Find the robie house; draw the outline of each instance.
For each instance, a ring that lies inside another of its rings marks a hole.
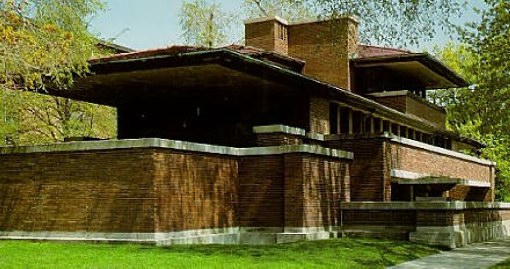
[[[509,234],[510,205],[494,202],[495,163],[460,152],[476,152],[484,146],[445,129],[445,110],[425,100],[428,90],[468,86],[467,82],[429,54],[358,44],[357,21],[351,18],[290,24],[276,17],[246,21],[246,46],[232,46],[214,49],[181,46],[119,54],[90,61],[92,75],[78,79],[72,90],[49,89],[48,94],[116,107],[118,115],[118,138],[114,140],[78,141],[27,147],[0,148],[0,239],[33,239],[149,242],[162,245],[184,243],[266,244],[329,238],[349,234],[364,234],[402,238],[452,248]]]

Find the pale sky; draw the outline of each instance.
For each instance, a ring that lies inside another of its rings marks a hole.
[[[92,21],[92,30],[103,38],[108,39],[115,38],[115,43],[135,49],[147,49],[185,43],[181,37],[181,31],[178,17],[182,0],[107,0],[107,6],[105,11],[97,15]],[[414,50],[429,50],[435,45],[443,45],[449,41],[449,37],[445,34],[439,31],[438,36],[431,41],[422,44],[417,48],[411,48]],[[224,10],[234,13],[240,9],[242,0],[217,0]],[[240,40],[242,37],[242,20],[239,20],[237,28],[231,31],[231,40]],[[475,19],[477,18],[472,10],[468,10],[461,18],[455,18],[456,22],[461,23]],[[482,0],[469,0],[470,5],[482,6]]]

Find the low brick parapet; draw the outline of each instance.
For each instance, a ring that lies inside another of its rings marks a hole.
[[[323,229],[337,224],[339,202],[349,200],[349,165],[353,157],[350,152],[306,144],[243,148],[227,147],[171,140],[147,138],[142,139],[75,142],[38,146],[0,148],[0,217],[0,239],[92,240],[141,242],[162,244],[185,243],[273,243],[296,240],[328,238],[336,229]],[[245,230],[277,228],[272,232],[246,231]]]
[[[470,243],[484,241],[505,236],[510,236],[510,203],[463,202],[459,201],[451,202],[361,202],[341,203],[342,232],[346,233],[361,232],[368,234],[406,234],[407,239],[415,242],[452,248],[459,247]]]

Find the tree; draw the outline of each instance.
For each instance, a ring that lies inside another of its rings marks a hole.
[[[243,0],[243,7],[246,14],[249,18],[254,18],[272,16],[278,16],[290,21],[300,20],[305,19],[311,19],[319,17],[314,11],[312,6],[308,6],[310,4],[303,1],[277,0]]]
[[[183,36],[187,44],[204,47],[216,47],[225,43],[227,39],[226,30],[229,27],[233,17],[222,10],[220,5],[216,3],[209,4],[204,0],[193,0],[189,1],[184,1],[181,8],[180,19],[180,24],[183,31]]]
[[[0,60],[0,113],[1,117],[0,128],[1,144],[33,144],[58,141],[70,136],[90,136],[111,137],[114,130],[111,119],[115,115],[112,109],[33,93],[30,91],[43,92],[48,87],[68,88],[72,83],[74,77],[85,74],[88,67],[88,59],[95,53],[97,40],[88,31],[87,19],[103,6],[99,0],[5,0],[0,3],[0,50],[3,56]],[[107,124],[99,124],[94,119],[101,117]]]
[[[272,15],[279,15],[287,19],[294,19],[303,17],[328,18],[336,18],[349,15],[360,19],[361,37],[362,41],[367,43],[374,42],[389,45],[415,45],[425,38],[431,38],[435,35],[438,28],[446,29],[453,28],[452,18],[460,13],[463,6],[459,1],[443,0],[417,1],[385,0],[345,0],[341,1],[335,0],[245,0],[244,2],[247,7],[248,15],[258,17]]]
[[[499,171],[497,179],[497,197],[502,200],[510,200],[510,117],[508,110],[510,103],[510,32],[507,27],[510,23],[510,2],[501,0],[487,0],[488,9],[480,12],[483,20],[478,24],[470,24],[460,30],[465,44],[458,46],[449,45],[438,54],[441,58],[476,86],[467,89],[442,90],[434,94],[434,98],[446,107],[448,114],[448,126],[453,130],[466,136],[477,139],[487,144],[487,148],[483,150],[483,156],[497,162]]]
[[[82,74],[87,71],[87,60],[91,57],[96,40],[88,31],[87,19],[103,6],[100,0],[4,0],[0,5],[0,50],[3,56],[0,60],[0,80],[2,89],[43,89],[48,85],[63,88],[68,87],[76,74]]]

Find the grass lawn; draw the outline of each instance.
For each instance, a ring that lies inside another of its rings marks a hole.
[[[436,253],[437,249],[402,241],[342,238],[338,239],[266,246],[212,245],[185,245],[164,247],[130,244],[103,244],[17,241],[0,241],[0,268],[155,268],[308,268],[381,268]]]
[[[510,268],[510,258],[506,260],[505,261],[491,267],[489,268],[492,269],[501,269],[508,268],[506,269]]]

